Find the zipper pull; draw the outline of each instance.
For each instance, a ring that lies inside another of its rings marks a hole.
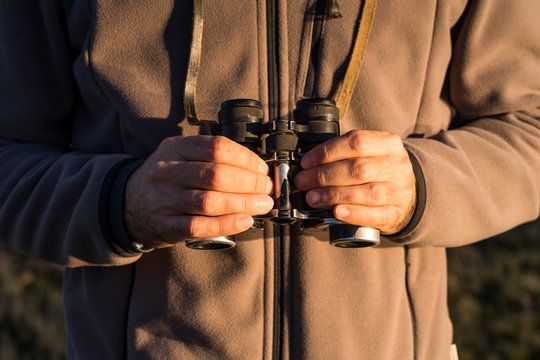
[[[342,16],[337,0],[329,0],[329,2],[327,6],[327,16],[332,19],[341,18]]]

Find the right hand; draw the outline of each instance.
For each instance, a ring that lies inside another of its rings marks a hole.
[[[252,151],[233,141],[221,136],[193,136],[189,137],[171,137],[164,140],[153,154],[132,174],[127,183],[125,194],[125,219],[128,231],[133,240],[143,243],[146,248],[171,246],[180,241],[237,234],[250,228],[253,223],[252,215],[262,215],[267,213],[273,208],[273,200],[270,196],[273,184],[268,174],[268,167],[264,161]]]

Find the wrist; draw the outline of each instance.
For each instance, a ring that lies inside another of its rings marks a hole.
[[[419,162],[415,155],[407,149],[410,161],[414,172],[415,180],[415,188],[413,200],[405,220],[404,220],[400,230],[392,235],[385,235],[388,239],[399,242],[404,241],[408,241],[409,236],[416,228],[423,216],[426,204],[426,184],[423,172]]]
[[[153,250],[151,248],[147,248],[143,243],[132,238],[128,232],[124,216],[125,208],[125,190],[127,182],[132,173],[142,164],[142,160],[136,159],[127,159],[113,168],[109,173],[103,187],[100,201],[101,219],[105,237],[110,247],[117,253],[122,256],[133,256]]]

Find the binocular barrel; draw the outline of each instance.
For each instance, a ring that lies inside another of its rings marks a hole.
[[[260,222],[269,221],[281,224],[290,224],[300,221],[304,228],[329,226],[329,242],[336,247],[351,248],[373,246],[380,242],[379,230],[367,227],[362,227],[344,223],[334,218],[332,210],[323,210],[310,208],[305,201],[305,192],[297,191],[293,188],[292,169],[299,168],[302,155],[319,144],[339,135],[339,111],[332,99],[320,98],[299,100],[293,113],[294,120],[276,120],[264,124],[264,111],[261,103],[256,100],[246,99],[224,101],[218,114],[219,126],[222,135],[243,145],[257,153],[274,169],[274,208],[269,214],[255,219]],[[196,249],[223,249],[235,246],[234,236],[219,237],[187,241],[186,246]]]

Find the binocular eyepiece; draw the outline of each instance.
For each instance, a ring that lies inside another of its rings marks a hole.
[[[266,215],[254,218],[254,228],[261,228],[269,221],[279,224],[290,224],[300,221],[303,228],[321,227],[325,226],[329,227],[329,242],[336,247],[351,248],[374,246],[380,242],[379,230],[373,228],[356,226],[344,223],[334,218],[332,210],[313,209],[305,202],[305,192],[297,191],[293,186],[293,173],[299,168],[302,155],[319,144],[339,135],[339,110],[332,99],[322,98],[312,98],[299,101],[293,113],[294,120],[277,120],[264,123],[264,111],[261,103],[257,100],[245,99],[236,99],[223,102],[218,115],[219,124],[218,133],[243,145],[261,156],[270,166],[274,173],[274,208]],[[185,242],[187,246],[194,249],[226,249],[236,245],[233,235],[212,238],[192,240]]]

